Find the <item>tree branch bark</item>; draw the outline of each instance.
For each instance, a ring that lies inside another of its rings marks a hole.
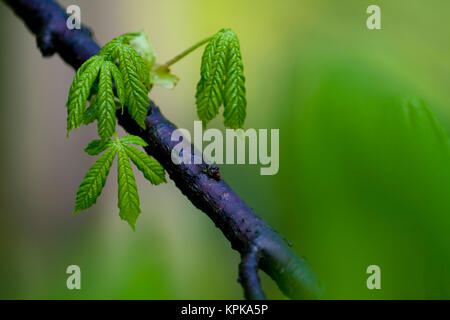
[[[140,136],[150,145],[144,150],[159,161],[180,190],[197,208],[206,213],[230,242],[233,249],[241,253],[242,259],[240,266],[240,281],[244,288],[246,299],[264,299],[257,272],[259,268],[267,273],[274,280],[285,295],[294,299],[320,297],[322,289],[312,271],[305,260],[294,253],[274,230],[259,217],[244,202],[225,182],[221,177],[216,166],[189,164],[175,165],[171,159],[171,150],[179,142],[171,140],[171,134],[177,127],[164,117],[157,106],[150,102],[145,131],[126,113],[117,113],[119,124],[129,133]],[[62,59],[76,70],[86,60],[99,52],[100,46],[92,39],[90,30],[84,26],[79,30],[69,30],[66,25],[67,14],[57,3],[50,0],[4,0],[24,22],[32,33],[36,35],[37,44],[44,56],[49,56],[58,52]]]

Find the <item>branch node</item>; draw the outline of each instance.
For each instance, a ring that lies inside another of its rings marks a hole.
[[[238,281],[240,282],[244,289],[244,294],[246,299],[251,300],[265,300],[266,298],[263,291],[261,286],[260,281],[258,274],[259,250],[257,246],[251,245],[248,251],[244,252],[241,256],[241,262],[239,266],[239,277]]]
[[[56,54],[56,47],[54,43],[53,35],[52,31],[48,28],[44,28],[39,33],[36,38],[37,44],[43,56],[47,57],[52,56],[55,52]]]

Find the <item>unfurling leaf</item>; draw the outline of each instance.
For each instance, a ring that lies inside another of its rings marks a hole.
[[[226,48],[223,41],[221,31],[211,39],[211,40],[206,47],[202,57],[201,70],[201,78],[197,85],[196,100],[198,115],[204,126],[211,120],[216,117],[219,112],[219,108],[223,102],[223,98],[222,96],[225,77],[226,53]]]
[[[116,63],[117,61],[120,48],[127,42],[125,38],[123,37],[117,37],[106,43],[100,51],[98,55],[102,57],[106,60]]]
[[[100,56],[94,56],[85,62],[79,69],[76,74],[73,82],[69,91],[67,106],[68,110],[67,125],[67,135],[73,129],[78,127],[82,124],[84,119],[83,117],[85,108],[93,85],[98,76],[103,60]]]
[[[148,97],[148,90],[142,81],[142,73],[145,68],[141,62],[134,60],[137,57],[132,53],[137,53],[129,45],[119,52],[119,68],[123,77],[127,108],[130,115],[142,128],[145,128],[145,118],[147,114],[147,110],[150,100]],[[147,76],[149,78],[149,70]]]
[[[227,54],[226,77],[223,97],[224,101],[224,125],[234,129],[243,128],[246,115],[246,97],[245,80],[239,42],[237,37],[232,31],[226,31],[225,36],[228,40],[228,50]]]
[[[141,56],[147,64],[148,68],[151,70],[156,61],[155,55],[147,34],[145,31],[140,31],[142,32],[125,34],[124,36],[129,38],[129,43]]]
[[[126,105],[131,116],[141,127],[145,128],[145,119],[149,103],[148,92],[151,86],[150,81],[150,69],[152,65],[141,56],[129,43],[131,42],[150,59],[152,54],[151,47],[145,47],[142,41],[140,33],[136,34],[127,34],[114,39],[107,43],[102,49],[99,54],[90,58],[78,70],[70,89],[67,104],[68,109],[67,128],[69,133],[71,129],[78,127],[82,124],[88,124],[98,119],[98,134],[103,139],[108,139],[115,131],[115,121],[116,101],[114,97],[113,85],[114,81],[118,102],[121,108]],[[91,104],[86,110],[86,104],[89,99]],[[120,67],[116,66],[117,61]]]
[[[221,29],[210,41],[206,47],[202,57],[201,73],[201,77],[197,87],[196,100],[198,117],[202,120],[204,127],[211,120],[216,117],[219,112],[219,107],[224,103],[224,122],[225,126],[235,129],[242,128],[245,120],[246,114],[245,80],[239,42],[236,34],[229,29]]]
[[[128,43],[136,50],[146,63],[149,71],[149,75],[142,73],[143,81],[149,89],[153,85],[165,87],[171,89],[175,87],[179,80],[179,79],[176,75],[172,74],[167,66],[163,65],[156,64],[156,57],[153,49],[147,35],[146,31],[140,31],[142,32],[124,34],[123,37],[127,39]],[[146,72],[145,68],[141,69]]]
[[[153,85],[161,86],[169,89],[173,89],[177,84],[179,80],[179,78],[175,75],[171,73],[169,68],[167,66],[163,65],[155,65],[153,69],[150,73],[150,83]]]

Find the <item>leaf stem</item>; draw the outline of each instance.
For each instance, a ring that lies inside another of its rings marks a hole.
[[[172,65],[180,60],[198,48],[211,40],[213,36],[210,36],[198,42],[184,51],[179,54],[170,60],[165,63],[165,66],[168,67]]]

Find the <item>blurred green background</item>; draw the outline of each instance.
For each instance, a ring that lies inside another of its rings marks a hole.
[[[280,170],[276,176],[259,176],[259,166],[223,166],[222,171],[226,180],[256,211],[293,244],[296,252],[306,257],[326,288],[325,298],[395,299],[450,298],[450,164],[447,133],[450,129],[450,2],[442,0],[420,1],[338,1],[326,0],[238,1],[116,1],[61,1],[62,5],[79,4],[82,22],[94,29],[96,39],[102,44],[125,32],[147,30],[160,61],[167,60],[192,44],[224,27],[230,27],[239,35],[247,80],[248,104],[247,128],[280,128]],[[4,4],[0,2],[1,62],[0,96],[2,100],[0,111],[1,148],[0,175],[0,298],[137,299],[241,299],[242,291],[236,280],[239,257],[209,219],[192,205],[171,182],[154,188],[137,173],[142,211],[135,232],[118,217],[116,176],[114,167],[97,205],[75,217],[71,215],[76,191],[93,158],[81,151],[96,135],[95,126],[74,132],[68,140],[65,135],[65,100],[74,72],[57,56],[44,60],[36,48],[34,38]],[[179,126],[192,130],[195,113],[194,92],[199,78],[200,49],[173,67],[173,72],[182,78],[175,91],[156,87],[150,94],[166,116]],[[66,287],[66,267],[72,264],[81,266],[82,290],[69,291]],[[368,30],[366,9],[369,4],[380,5],[382,30]],[[366,268],[373,263],[381,267],[381,290],[368,290]],[[284,298],[276,286],[267,276],[261,275],[269,298]],[[223,129],[220,118],[210,125]]]

